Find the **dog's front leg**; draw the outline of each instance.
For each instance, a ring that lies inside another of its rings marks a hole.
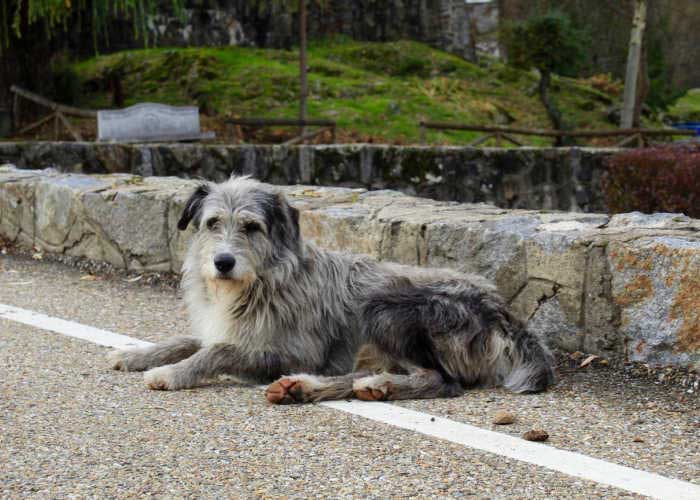
[[[201,341],[193,337],[177,337],[146,347],[137,347],[113,350],[108,355],[108,361],[112,369],[124,371],[143,371],[157,367],[170,364],[175,363],[190,356],[199,350],[201,346]]]
[[[226,374],[257,382],[268,382],[280,377],[283,372],[288,373],[298,365],[294,365],[277,354],[269,352],[244,352],[236,346],[229,344],[216,344],[201,349],[192,356],[177,363],[160,367],[147,371],[144,375],[145,382],[151,389],[162,390],[176,390],[194,387],[219,375]]]

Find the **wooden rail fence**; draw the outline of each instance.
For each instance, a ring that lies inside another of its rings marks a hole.
[[[83,141],[82,137],[77,129],[76,130],[68,119],[68,116],[97,119],[97,111],[82,109],[57,103],[13,84],[11,88],[13,94],[13,127],[19,135],[39,127],[53,120],[54,126],[54,138],[58,139],[60,126],[63,126],[76,141]],[[50,114],[21,128],[21,116],[20,99],[27,100],[51,110]]]
[[[641,128],[591,131],[587,130],[574,130],[570,131],[505,127],[497,126],[486,126],[472,125],[443,122],[420,121],[420,140],[423,145],[426,141],[426,133],[428,129],[441,130],[460,130],[487,133],[468,144],[468,146],[476,147],[491,139],[495,140],[498,148],[505,141],[522,148],[523,143],[516,139],[514,135],[549,137],[558,138],[565,138],[625,137],[616,146],[624,147],[636,144],[639,148],[648,145],[649,137],[660,136],[695,136],[695,132],[691,130],[667,129],[645,129]]]
[[[574,130],[568,131],[560,130],[532,129],[497,126],[486,126],[434,121],[420,121],[420,142],[426,144],[427,130],[459,130],[485,133],[467,146],[476,147],[491,139],[495,140],[497,146],[501,147],[505,141],[521,148],[524,144],[513,136],[533,136],[559,138],[577,138],[622,137],[616,146],[621,147],[634,145],[641,147],[648,145],[650,137],[693,136],[697,134],[694,130],[671,129],[646,129],[642,128],[605,130]],[[82,135],[73,126],[67,117],[97,118],[97,111],[78,108],[57,103],[13,84],[10,90],[13,94],[13,128],[22,134],[53,121],[55,139],[58,139],[60,127],[64,127],[76,141],[83,141]],[[331,144],[336,140],[336,122],[332,120],[317,119],[251,118],[231,118],[224,121],[234,142],[239,144],[242,140],[239,127],[250,127],[255,128],[281,126],[299,127],[300,134],[282,144],[288,145],[298,144],[312,139],[327,131],[331,133]],[[51,110],[49,114],[21,128],[21,98]],[[307,133],[306,127],[320,127]]]
[[[242,134],[238,131],[241,126],[256,128],[279,126],[292,126],[300,128],[300,134],[284,143],[284,145],[294,145],[312,139],[325,132],[330,130],[331,138],[331,143],[335,143],[336,137],[336,122],[331,120],[319,119],[306,119],[302,120],[298,119],[260,118],[233,118],[225,120],[228,129],[230,126],[230,134],[234,143],[238,143],[242,142]],[[304,131],[308,127],[320,127],[322,128],[309,132]]]

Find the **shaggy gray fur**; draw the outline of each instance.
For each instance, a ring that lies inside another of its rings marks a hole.
[[[491,284],[482,278],[442,269],[425,269],[377,262],[368,257],[321,250],[301,239],[297,212],[274,187],[245,177],[235,177],[222,184],[203,183],[192,195],[178,224],[181,230],[194,223],[198,229],[184,263],[182,284],[195,338],[175,339],[156,346],[111,353],[112,367],[124,370],[146,370],[146,384],[155,389],[179,389],[193,387],[224,373],[254,383],[277,381],[268,389],[268,399],[275,403],[300,402],[356,396],[366,400],[449,397],[475,385],[504,386],[516,392],[540,392],[554,382],[552,358],[542,342],[514,318]]]

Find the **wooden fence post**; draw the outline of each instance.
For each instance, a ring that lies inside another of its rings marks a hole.
[[[14,93],[13,102],[13,113],[12,111],[13,131],[17,132],[16,131],[20,129],[19,128],[21,123],[20,118],[20,96],[16,93]]]

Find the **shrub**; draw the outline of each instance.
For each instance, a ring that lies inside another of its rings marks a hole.
[[[660,212],[680,212],[692,217],[700,217],[700,144],[685,143],[657,147],[636,149],[617,154],[607,160],[607,169],[601,181],[609,210],[613,213],[639,211],[647,213]]]
[[[602,73],[593,75],[586,80],[589,85],[602,92],[614,96],[620,96],[624,89],[624,83],[620,80],[614,78],[611,73]]]

